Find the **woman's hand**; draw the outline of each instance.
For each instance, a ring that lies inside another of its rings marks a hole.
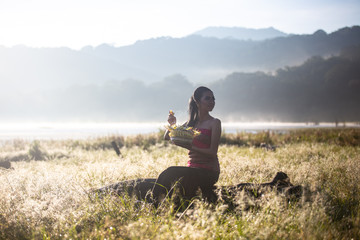
[[[174,116],[174,112],[171,110],[169,111],[168,120],[167,120],[170,125],[175,125],[176,123],[176,117]],[[170,140],[169,134],[169,130],[166,130],[164,136],[164,140]]]
[[[170,110],[168,117],[168,122],[171,126],[172,125],[176,124],[176,117],[175,117],[173,112],[171,111]]]

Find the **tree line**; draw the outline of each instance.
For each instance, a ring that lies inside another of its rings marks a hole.
[[[360,121],[360,45],[344,49],[340,55],[327,58],[313,56],[301,65],[282,68],[273,73],[258,72],[248,73],[235,72],[219,80],[205,85],[213,90],[216,98],[216,106],[213,114],[220,117],[225,121],[299,121],[303,122],[338,121]],[[100,85],[75,85],[41,93],[17,96],[6,100],[8,104],[0,104],[3,120],[24,120],[69,121],[79,120],[100,121],[164,121],[170,108],[179,113],[179,117],[186,118],[188,100],[194,89],[202,83],[193,84],[184,76],[180,74],[175,74],[155,83],[147,84],[139,80],[129,79],[121,81],[112,80]]]

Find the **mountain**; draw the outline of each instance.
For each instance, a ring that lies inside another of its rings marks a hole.
[[[149,77],[153,77],[154,73],[146,72],[133,66],[129,66],[125,64],[121,64],[109,58],[102,58],[89,54],[84,51],[77,51],[66,48],[31,48],[24,46],[17,46],[10,48],[0,47],[0,81],[2,85],[0,92],[7,87],[14,89],[24,88],[28,90],[33,89],[45,89],[68,86],[76,84],[82,85],[103,83],[110,80],[132,78],[145,79]]]
[[[289,35],[272,27],[267,28],[255,29],[246,28],[238,27],[209,27],[196,32],[190,35],[198,35],[204,37],[213,37],[221,39],[230,39],[247,40],[260,41],[273,38],[280,37],[285,37]]]
[[[217,80],[232,72],[239,71],[251,72],[256,71],[273,71],[281,67],[299,65],[312,56],[327,56],[337,55],[345,47],[351,45],[355,45],[360,43],[360,26],[344,28],[329,34],[321,30],[317,31],[313,34],[305,35],[292,35],[285,37],[279,37],[262,41],[249,41],[233,39],[223,39],[203,37],[198,35],[192,35],[182,38],[173,38],[165,37],[140,41],[132,45],[117,48],[109,46],[105,48],[104,46],[94,48],[86,53],[105,59],[110,59],[117,62],[122,65],[132,66],[165,77],[176,73],[180,73],[186,76],[193,82],[201,82],[205,83]]]
[[[207,85],[214,92],[216,99],[216,106],[212,114],[224,121],[281,121],[304,122],[336,122],[355,121],[360,122],[360,45],[344,49],[339,56],[333,56],[328,58],[312,57],[299,66],[280,68],[272,74],[262,72],[246,73],[235,72]],[[166,121],[169,109],[174,110],[180,123],[187,119],[187,108],[188,100],[197,84],[191,83],[185,76],[177,74],[151,84],[146,84],[142,81],[136,80],[111,81],[100,85],[73,86],[41,92],[18,95],[11,94],[7,97],[0,93],[0,109],[2,121],[35,121]]]
[[[222,39],[192,35],[182,38],[176,38],[164,37],[139,41],[132,45],[120,47],[116,47],[105,44],[95,47],[86,47],[78,51],[65,48],[32,48],[20,46],[10,48],[0,47],[0,76],[1,86],[0,93],[7,93],[22,90],[26,92],[38,89],[63,88],[73,85],[100,85],[110,81],[120,81],[126,79],[134,79],[142,81],[146,84],[154,83],[174,74],[182,74],[193,83],[202,83],[206,84],[221,79],[234,72],[253,72],[258,71],[273,72],[280,68],[299,65],[313,56],[328,57],[339,54],[342,49],[349,46],[360,44],[360,26],[342,28],[329,34],[321,30],[309,35],[292,35],[259,41],[248,41],[228,38]]]
[[[360,44],[358,45],[344,49],[339,56],[335,56],[327,58],[317,57],[312,57],[302,64],[298,66],[282,68],[277,70],[275,74],[267,74],[262,72],[250,73],[234,73],[221,80],[208,85],[216,94],[217,99],[221,99],[217,105],[218,109],[217,114],[225,118],[230,119],[249,121],[283,121],[316,122],[336,122],[351,121],[355,122],[360,120],[360,94]]]

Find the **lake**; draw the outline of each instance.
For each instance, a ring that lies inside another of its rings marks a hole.
[[[124,135],[145,134],[159,131],[159,129],[164,129],[166,122],[135,123],[111,123],[81,122],[76,123],[0,123],[0,140],[23,139],[33,140],[34,139],[81,139],[112,135]],[[234,133],[243,131],[250,132],[254,132],[268,130],[280,131],[281,130],[301,128],[328,127],[335,127],[335,123],[318,123],[320,124],[296,123],[270,122],[234,122],[230,123],[223,123],[222,126],[225,133]],[[359,123],[346,123],[346,127],[360,127]],[[343,124],[339,124],[340,127],[345,125]]]

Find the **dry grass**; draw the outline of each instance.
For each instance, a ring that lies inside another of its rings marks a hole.
[[[185,150],[156,141],[144,147],[140,144],[124,144],[121,149],[122,157],[118,157],[112,149],[107,147],[92,147],[110,139],[94,139],[73,144],[76,141],[41,141],[37,143],[18,140],[2,144],[0,151],[0,159],[17,160],[12,162],[13,170],[0,170],[0,239],[171,239],[352,239],[360,239],[360,196],[359,192],[360,180],[360,147],[340,144],[333,140],[330,144],[325,141],[286,141],[275,151],[267,151],[260,148],[231,145],[221,145],[219,151],[221,170],[219,185],[229,185],[245,182],[259,183],[271,180],[277,171],[287,172],[293,184],[305,186],[308,190],[299,202],[287,202],[284,197],[273,192],[268,194],[257,200],[242,196],[237,199],[239,207],[233,211],[228,211],[226,207],[219,203],[213,207],[194,199],[193,207],[177,215],[169,201],[156,210],[148,203],[138,203],[126,196],[122,198],[106,197],[101,200],[90,201],[87,193],[89,189],[128,179],[143,177],[155,178],[165,168],[172,165],[185,165],[187,156]],[[30,157],[33,149],[38,150],[40,161]],[[147,136],[138,137],[142,142],[152,138]],[[272,136],[275,140],[281,136]],[[251,206],[245,210],[244,205]]]

